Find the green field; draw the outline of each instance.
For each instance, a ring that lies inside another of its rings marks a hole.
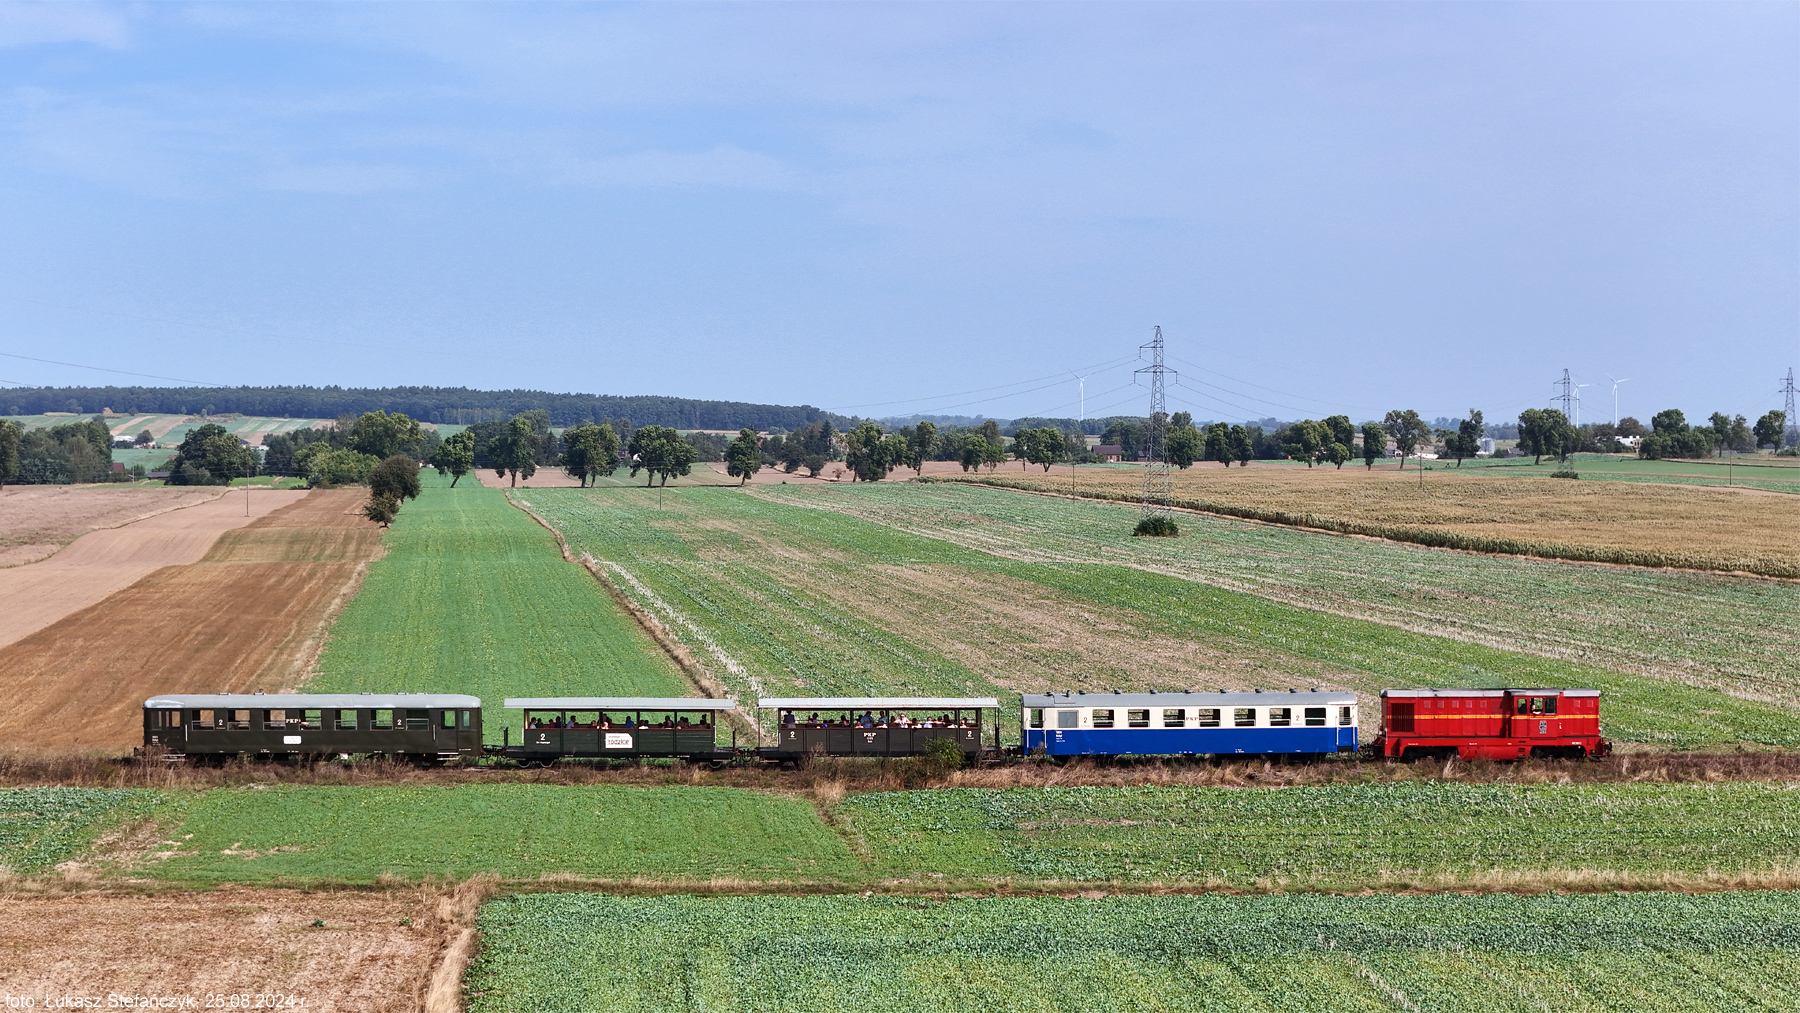
[[[1601,876],[1784,872],[1800,864],[1800,809],[1787,785],[1744,783],[1712,785],[1556,785],[1402,783],[1265,789],[1110,787],[987,790],[963,789],[859,794],[846,799],[839,812],[886,875],[943,875],[952,880],[1098,880],[1118,882],[1190,881],[1235,887],[1274,883],[1304,889],[1400,888],[1446,881],[1472,882],[1494,872],[1522,874],[1519,884],[1544,888]]]
[[[1577,471],[1582,480],[1631,481],[1710,486],[1733,486],[1800,494],[1800,458],[1783,458],[1770,455],[1686,460],[1647,460],[1621,455],[1581,453],[1572,455],[1566,464],[1548,458],[1537,464],[1525,458],[1467,459],[1461,464],[1463,468],[1504,469],[1508,475],[1539,475],[1547,477],[1554,471],[1566,468]],[[1457,462],[1442,460],[1427,464],[1427,469],[1456,470]]]
[[[821,823],[812,807],[802,800],[727,788],[464,784],[456,786],[287,787],[230,789],[162,794],[151,811],[174,854],[158,858],[135,873],[178,882],[372,883],[381,877],[458,879],[488,871],[513,881],[554,873],[590,878],[702,881],[720,877],[785,880],[852,877],[858,865],[843,842]]]
[[[1128,535],[1137,510],[1125,505],[1018,494],[986,487],[953,484],[883,485],[758,489],[756,494],[787,504],[826,509],[1012,559],[1109,563],[1142,569],[1298,605],[1483,643],[1800,706],[1800,626],[1788,620],[1800,612],[1800,584],[1690,571],[1587,567],[1545,560],[1432,550],[1398,543],[1331,537],[1285,527],[1203,515],[1185,516],[1181,539],[1141,539]]]
[[[79,855],[101,830],[142,802],[142,794],[125,791],[76,788],[30,788],[0,790],[0,870],[18,874],[36,873]]]
[[[447,481],[427,470],[422,495],[405,505],[385,538],[386,555],[371,565],[366,579],[334,627],[309,692],[460,692],[482,697],[487,739],[500,742],[506,696],[693,695],[693,691],[667,656],[581,567],[563,560],[552,534],[507,502],[502,492],[471,484],[450,489]]]
[[[1182,551],[1210,540],[1185,537],[1170,550],[1135,547],[1117,506],[1062,502],[988,489],[885,485],[858,488],[762,487],[753,494],[730,490],[532,490],[525,499],[562,531],[574,550],[604,561],[621,590],[661,617],[740,696],[977,693],[1073,689],[1275,688],[1324,684],[1371,693],[1390,686],[1568,685],[1605,690],[1604,728],[1611,737],[1688,748],[1736,742],[1800,743],[1792,710],[1633,671],[1616,651],[1595,665],[1581,649],[1534,654],[1501,648],[1505,635],[1456,638],[1420,631],[1436,625],[1417,616],[1402,629],[1351,616],[1394,617],[1375,607],[1322,611],[1331,595],[1249,593],[1200,582],[1179,566],[1136,567],[1129,552]],[[1411,573],[1425,582],[1412,601],[1435,597],[1428,569],[1463,554],[1398,555],[1368,543],[1282,531],[1314,542],[1322,562],[1311,582],[1326,585],[1334,573],[1349,583],[1402,561],[1405,569],[1370,584],[1392,587]],[[1762,581],[1716,584],[1721,597],[1739,604],[1768,596],[1758,619],[1782,615],[1781,602],[1795,603],[1795,587]],[[1553,587],[1551,573],[1534,572],[1496,595],[1533,597]],[[1034,537],[1030,524],[1051,525],[1062,510],[1087,516],[1065,537]],[[1534,621],[1474,602],[1444,602],[1505,623]],[[1654,614],[1633,619],[1669,641],[1686,635]],[[1278,565],[1304,571],[1306,545],[1290,543]],[[1786,674],[1795,662],[1763,656],[1755,664]],[[1260,565],[1240,544],[1240,570]],[[1362,559],[1335,553],[1347,546],[1370,550]],[[1747,658],[1759,648],[1740,644],[1736,653]],[[1582,600],[1559,589],[1574,610]]]
[[[1101,1013],[1153,1010],[1356,1011],[1724,1011],[1790,1009],[1800,982],[1800,897],[1776,892],[1722,895],[1235,897],[978,898],[941,901],[844,897],[625,897],[562,894],[500,897],[481,910],[482,952],[464,980],[470,1010],[571,1013],[730,1010],[804,1013],[1054,1011]]]

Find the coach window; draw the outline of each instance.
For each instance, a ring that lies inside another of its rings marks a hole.
[[[235,730],[250,730],[252,721],[251,710],[244,709],[228,711],[228,728]]]
[[[442,712],[442,727],[446,730],[454,730],[456,726],[456,719],[455,712],[451,710],[446,710]]]
[[[1150,724],[1150,709],[1127,709],[1127,722],[1129,728],[1148,728]]]
[[[265,712],[265,730],[272,730],[286,729],[287,724],[287,711],[282,709],[270,709]]]
[[[1164,709],[1162,723],[1164,728],[1178,728],[1185,727],[1185,709],[1175,708],[1177,709]]]
[[[193,725],[199,728],[214,728],[216,723],[216,711],[208,709],[195,711]]]
[[[429,714],[427,709],[406,709],[405,714],[405,726],[407,730],[429,730]]]
[[[1079,727],[1079,710],[1058,710],[1057,715],[1057,728],[1073,729]]]
[[[337,710],[335,725],[337,730],[357,730],[357,711],[353,709]]]
[[[154,711],[153,727],[160,728],[174,728],[181,726],[182,711],[178,709],[168,710],[159,709]]]
[[[1326,722],[1326,709],[1322,707],[1312,708],[1304,708],[1304,721],[1306,726],[1324,726]]]
[[[1269,709],[1269,725],[1274,726],[1291,726],[1291,708],[1283,707]]]
[[[1256,725],[1256,708],[1234,708],[1234,725],[1240,727],[1250,727]]]
[[[1198,708],[1196,712],[1196,727],[1219,727],[1221,723],[1221,708]]]
[[[1112,728],[1114,724],[1114,711],[1110,709],[1094,709],[1092,713],[1092,727],[1097,728]]]
[[[307,730],[318,730],[323,728],[323,711],[316,709],[301,710],[300,727]]]
[[[1044,727],[1044,713],[1042,708],[1035,708],[1028,711],[1028,726],[1031,728],[1040,729]]]
[[[471,728],[471,712],[467,710],[460,711],[460,727],[465,730]]]
[[[1352,708],[1349,706],[1339,706],[1339,726],[1348,726],[1352,724]]]
[[[372,711],[371,728],[386,730],[394,727],[394,711],[390,709],[378,709]]]

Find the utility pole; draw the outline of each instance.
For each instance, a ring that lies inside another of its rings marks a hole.
[[[1785,445],[1790,446],[1800,445],[1800,418],[1796,418],[1796,392],[1794,370],[1791,366],[1784,380],[1783,388],[1786,431]]]
[[[1175,373],[1165,366],[1163,333],[1157,325],[1151,342],[1140,347],[1140,359],[1148,349],[1151,365],[1137,370],[1137,374],[1149,374],[1151,394],[1147,436],[1149,458],[1145,466],[1143,495],[1141,513],[1143,517],[1157,515],[1170,516],[1171,482],[1170,468],[1165,456],[1165,437],[1167,425],[1165,390],[1165,377]]]

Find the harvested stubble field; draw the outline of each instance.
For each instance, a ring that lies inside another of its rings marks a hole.
[[[1247,468],[1194,467],[1175,473],[1172,503],[1185,509],[1458,549],[1602,562],[1746,572],[1781,577],[1800,577],[1800,497],[1666,484],[1573,481],[1514,477],[1486,469],[1429,472],[1422,483],[1414,471],[1252,466]],[[991,474],[927,477],[924,481],[965,481],[1036,491],[1137,502],[1142,494],[1142,473],[1136,469],[1084,469],[1077,478],[1001,469]]]
[[[1290,528],[1202,515],[1184,517],[1181,539],[1131,538],[1135,507],[1089,500],[1032,496],[967,484],[761,489],[757,494],[785,504],[841,512],[871,522],[1018,561],[1112,563],[1251,594],[1299,607],[1367,619],[1411,630],[1725,691],[1736,696],[1800,706],[1800,627],[1789,620],[1800,612],[1800,583],[1679,570],[1608,567],[1427,549],[1405,544],[1326,536]]]
[[[435,474],[425,473],[423,494],[406,505],[386,537],[386,555],[370,567],[367,578],[336,624],[308,692],[465,692],[482,697],[487,737],[497,741],[508,714],[501,706],[507,696],[689,696],[694,692],[672,660],[581,567],[563,560],[553,535],[506,501],[503,493],[473,484],[452,489]]]
[[[33,999],[40,1010],[69,997],[96,997],[95,1008],[122,1008],[108,997],[191,998],[191,1005],[156,1007],[207,1009],[209,997],[219,997],[213,1008],[258,1008],[290,1008],[269,998],[294,996],[294,1009],[354,1012],[456,1010],[454,966],[442,995],[432,995],[433,980],[454,940],[473,919],[474,898],[465,902],[440,890],[312,891],[230,889],[156,894],[64,891],[42,896],[9,895],[0,909],[0,992]]]
[[[272,690],[294,686],[304,675],[318,650],[333,611],[352,590],[367,561],[380,550],[379,528],[361,516],[362,491],[337,490],[308,493],[260,493],[289,504],[219,537],[198,563],[158,568],[139,581],[0,650],[0,685],[10,704],[0,712],[0,740],[13,749],[91,749],[121,751],[142,742],[142,701],[155,693]]]
[[[1780,892],[1723,895],[1130,897],[912,899],[840,897],[626,897],[560,894],[503,897],[481,908],[483,947],[465,982],[471,1011],[598,1013],[722,1009],[778,1011],[1119,1011],[1221,1009],[1281,1011],[1611,1011],[1615,1010],[1722,1011],[1785,1009],[1800,984],[1800,898]]]
[[[104,484],[72,486],[13,486],[0,489],[0,567],[17,566],[45,558],[89,531],[116,527],[155,514],[216,499],[222,494],[222,489],[160,488]]]
[[[971,517],[961,532],[908,530],[904,511],[882,511],[911,494],[928,499],[940,490],[895,484],[870,491],[813,487],[761,487],[754,495],[732,490],[542,490],[525,500],[562,532],[575,552],[590,554],[620,590],[674,631],[717,681],[740,695],[883,695],[1005,693],[1013,691],[1334,686],[1371,694],[1384,687],[1430,685],[1585,685],[1608,692],[1606,732],[1617,739],[1693,748],[1742,741],[1776,744],[1800,742],[1790,709],[1562,657],[1545,657],[1359,619],[1076,553],[1042,552],[1014,559],[979,545],[980,519]],[[1029,511],[1054,500],[955,486],[943,495],[984,495]],[[844,506],[867,497],[884,506],[853,518]],[[1372,731],[1377,709],[1364,707],[1365,731]],[[1017,717],[1002,716],[1010,735]]]

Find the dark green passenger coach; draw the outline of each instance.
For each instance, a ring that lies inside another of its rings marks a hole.
[[[510,724],[505,731],[504,756],[521,761],[547,762],[561,758],[610,758],[663,757],[722,762],[735,757],[735,748],[719,746],[716,729],[723,715],[736,709],[735,701],[728,699],[694,698],[505,698],[504,708],[522,711],[522,732],[517,744],[512,743]]]
[[[442,762],[454,759],[475,759],[482,754],[481,703],[478,697],[456,694],[253,694],[163,695],[144,702],[144,746],[168,759],[221,759],[233,757],[311,757],[331,755],[377,755],[417,762]]]

